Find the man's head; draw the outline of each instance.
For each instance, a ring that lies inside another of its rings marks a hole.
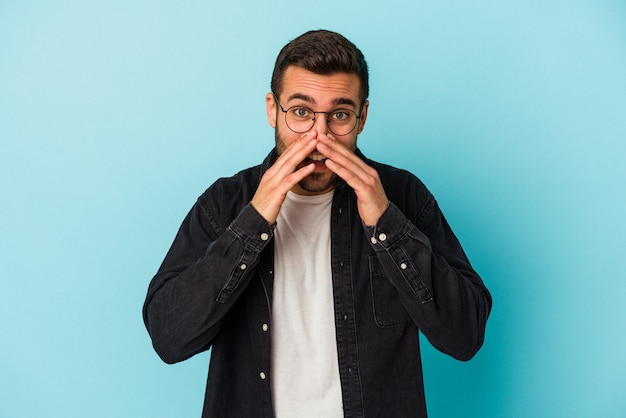
[[[360,81],[360,105],[364,103],[369,94],[369,86],[368,67],[363,54],[354,44],[340,34],[324,30],[307,32],[288,43],[280,52],[277,58],[271,80],[271,91],[280,98],[284,73],[289,66],[301,67],[313,73],[321,75],[328,75],[336,73],[352,73],[357,75]]]
[[[356,147],[357,137],[364,127],[368,111],[368,76],[367,65],[361,52],[349,41],[341,35],[327,31],[313,31],[304,34],[287,44],[281,51],[277,59],[272,79],[272,91],[266,95],[266,105],[268,122],[275,130],[276,147],[279,155],[292,146],[305,138],[330,138],[354,153]],[[326,166],[326,157],[316,149],[298,165],[296,169],[313,164],[315,168],[314,172],[304,178],[292,191],[301,194],[318,194],[334,189],[339,177]]]

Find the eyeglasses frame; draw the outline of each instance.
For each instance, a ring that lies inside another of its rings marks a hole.
[[[306,106],[292,106],[285,110],[279,100],[275,93],[272,93],[273,96],[280,109],[285,115],[285,124],[292,132],[300,134],[310,131],[315,123],[316,118],[318,114],[326,114],[328,118],[328,116],[337,110],[329,111],[331,112],[314,111]],[[299,132],[291,128],[287,122],[287,115],[288,111],[295,107],[303,107],[309,109],[314,115],[312,119],[313,124],[307,131]],[[349,109],[344,109],[355,113],[356,121],[354,125],[350,131],[346,133],[342,134],[336,134],[330,127],[330,123],[328,129],[335,135],[340,136],[344,136],[348,135],[353,132],[358,124],[362,114],[365,103],[365,99],[361,104],[360,111],[358,115],[353,111]]]

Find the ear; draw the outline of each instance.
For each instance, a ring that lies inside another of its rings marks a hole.
[[[366,100],[363,106],[360,119],[359,120],[359,124],[357,133],[360,134],[363,130],[366,122],[368,111],[369,106],[369,102],[370,101]]]
[[[274,97],[273,93],[269,92],[266,96],[266,109],[268,121],[269,125],[273,128],[276,128],[277,120],[276,122],[277,114],[276,101]]]

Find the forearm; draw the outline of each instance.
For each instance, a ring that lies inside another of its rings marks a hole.
[[[369,229],[373,238],[372,245],[386,276],[398,291],[400,301],[407,311],[415,324],[437,349],[458,359],[466,360],[472,357],[482,345],[487,318],[491,307],[491,297],[477,274],[472,268],[456,239],[438,211],[434,211],[433,217],[428,226],[430,238],[416,227],[395,205],[391,204],[379,221],[375,229]]]
[[[262,250],[272,238],[272,229],[267,223],[249,204],[244,208],[236,219],[219,235],[214,232],[199,208],[194,208],[185,220],[166,258],[150,285],[144,307],[144,320],[155,349],[164,361],[171,363],[183,360],[209,348],[214,337],[219,331],[226,316],[249,282]]]

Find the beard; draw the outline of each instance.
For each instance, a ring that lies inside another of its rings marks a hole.
[[[333,172],[329,170],[323,173],[315,172],[311,173],[299,182],[298,185],[301,189],[308,193],[315,194],[331,190],[337,184],[338,176]],[[275,129],[275,138],[278,155],[280,156],[286,148],[285,142],[280,134],[278,129]],[[301,168],[307,164],[306,160],[296,166],[296,170]]]
[[[301,180],[298,184],[304,191],[314,194],[329,191],[334,188],[338,181],[338,177],[335,173],[331,172],[329,176],[328,173],[313,173]]]

